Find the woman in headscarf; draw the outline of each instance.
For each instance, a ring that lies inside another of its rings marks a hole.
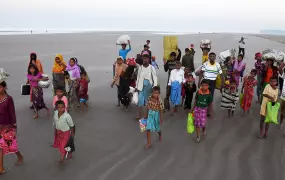
[[[39,116],[38,112],[42,109],[46,109],[48,114],[49,112],[49,110],[45,104],[43,96],[43,91],[42,89],[38,84],[39,81],[44,81],[48,80],[48,78],[44,78],[37,68],[34,64],[30,64],[28,71],[27,77],[30,83],[32,95],[32,102],[33,108],[35,112],[35,116],[33,118],[35,119],[39,117]]]
[[[66,95],[66,91],[65,86],[66,85],[65,81],[65,77],[64,73],[66,69],[66,62],[64,60],[62,55],[61,54],[57,54],[55,58],[53,67],[52,71],[53,79],[53,90],[54,96],[56,91],[59,88],[63,89]]]
[[[2,76],[0,75],[0,175],[5,173],[5,170],[3,164],[4,155],[7,155],[12,153],[17,155],[17,160],[16,165],[21,165],[23,161],[23,157],[18,149],[18,147],[16,135],[16,131],[17,127],[16,118],[15,108],[13,98],[7,94],[6,89],[7,91],[7,85],[5,81],[1,78]]]
[[[75,62],[80,69],[80,72],[86,74],[88,84],[90,82],[90,78],[89,78],[88,74],[83,66],[78,64],[78,59],[74,57],[70,59],[74,59],[75,61]]]
[[[78,90],[79,86],[79,81],[81,77],[80,74],[80,69],[78,65],[76,64],[76,60],[73,58],[72,57],[69,61],[69,63],[67,65],[66,70],[68,73],[68,81],[69,89],[68,93],[69,107],[73,107],[75,101],[79,103],[77,95]]]
[[[38,69],[38,70],[41,74],[45,73],[43,71],[43,67],[40,60],[37,59],[37,54],[36,53],[32,53],[31,52],[30,57],[29,65],[32,64],[36,65]]]
[[[233,70],[234,75],[234,79],[236,83],[237,88],[238,88],[240,80],[241,74],[241,72],[245,69],[246,65],[244,62],[243,57],[243,56],[244,55],[240,54],[239,53],[238,58],[239,59],[235,60]]]

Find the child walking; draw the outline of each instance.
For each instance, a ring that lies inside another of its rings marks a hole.
[[[57,87],[56,92],[55,90],[56,94],[53,98],[53,107],[56,112],[56,103],[58,100],[62,100],[65,104],[66,109],[65,109],[67,113],[68,105],[68,100],[66,96],[64,96],[65,90],[65,89],[64,87]]]
[[[71,117],[65,110],[66,109],[65,104],[62,100],[60,100],[56,102],[56,109],[54,116],[54,125],[55,129],[54,130],[54,148],[58,148],[59,151],[61,155],[60,154],[60,159],[59,163],[63,163],[65,157],[67,153],[67,152],[65,149],[66,146],[70,139],[71,138],[73,138],[75,134],[75,130],[73,121]],[[71,158],[72,157],[72,153],[70,151],[67,158]]]
[[[209,87],[209,83],[205,79],[201,81],[200,87],[201,87],[197,93],[196,94],[194,105],[191,111],[192,112],[194,112],[194,123],[196,127],[197,143],[201,142],[200,141],[200,130],[202,127],[203,134],[206,135],[206,122],[208,108],[210,111],[211,117],[213,117],[213,106],[212,108],[213,97],[210,92]]]
[[[81,72],[81,78],[79,82],[78,96],[81,109],[81,114],[84,110],[84,107],[88,108],[87,102],[88,100],[88,81],[86,72]]]
[[[259,138],[264,138],[266,139],[268,135],[269,123],[266,123],[265,128],[265,133],[264,130],[264,123],[266,115],[266,107],[268,102],[276,102],[278,98],[278,96],[277,77],[275,76],[270,78],[270,82],[265,88],[262,95],[263,95],[261,107],[260,113],[261,117],[260,124],[260,133]]]
[[[257,76],[257,71],[258,70],[254,69],[252,71],[251,69],[250,75],[245,77],[241,92],[243,93],[243,97],[242,99],[241,106],[244,112],[244,113],[249,112],[250,109],[252,105],[252,101],[254,96],[254,88],[257,84],[258,86],[258,82],[255,78],[256,74]]]
[[[192,73],[189,73],[186,77],[186,83],[184,83],[184,87],[185,91],[186,99],[185,98],[184,108],[186,111],[190,111],[191,109],[192,101],[194,93],[197,91],[197,86],[196,88],[195,80]]]
[[[235,108],[239,100],[239,93],[237,89],[237,84],[235,80],[232,80],[230,83],[230,84],[229,88],[224,88],[222,92],[221,108],[223,109],[227,109],[228,111],[228,117],[231,118],[234,114]]]
[[[159,136],[159,139],[161,142],[162,138],[160,126],[162,123],[163,122],[162,117],[164,106],[163,107],[163,102],[160,98],[160,89],[158,86],[154,86],[156,87],[153,87],[152,94],[148,99],[147,104],[147,115],[146,113],[147,121],[147,125],[146,129],[147,135],[147,142],[146,149],[149,149],[151,146],[151,132],[157,132]]]

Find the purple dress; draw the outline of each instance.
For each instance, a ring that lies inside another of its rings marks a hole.
[[[18,152],[18,148],[16,136],[16,116],[13,98],[11,96],[7,95],[1,102],[0,100],[0,148],[3,149],[4,154],[14,153]]]

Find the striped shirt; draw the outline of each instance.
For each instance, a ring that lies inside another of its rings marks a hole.
[[[215,62],[213,65],[209,63],[211,62],[208,61],[203,64],[201,69],[204,73],[204,78],[210,80],[216,80],[218,74],[222,74],[222,70],[220,64]]]

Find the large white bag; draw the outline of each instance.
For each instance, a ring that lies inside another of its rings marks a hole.
[[[282,62],[284,61],[285,55],[282,51],[274,49],[267,49],[263,51],[262,54],[262,60],[273,59],[273,60],[278,62]]]
[[[207,39],[203,39],[201,42],[202,45],[210,45],[211,44],[211,40]]]
[[[235,57],[236,50],[234,49],[229,49],[220,53],[219,58],[222,64],[226,59],[226,58],[230,56]]]
[[[136,105],[138,104],[138,92],[134,92],[132,99],[132,103]]]
[[[123,35],[119,37],[117,41],[117,45],[128,44],[129,44],[130,38],[131,37],[127,35]]]

